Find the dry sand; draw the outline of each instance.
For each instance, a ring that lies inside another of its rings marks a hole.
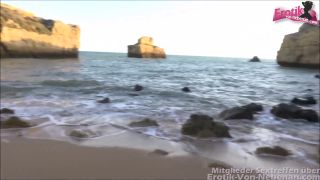
[[[121,148],[104,148],[88,147],[52,140],[39,140],[20,138],[14,138],[9,142],[1,141],[1,179],[173,179],[206,179],[210,170],[206,161],[192,156],[166,156],[145,151]]]

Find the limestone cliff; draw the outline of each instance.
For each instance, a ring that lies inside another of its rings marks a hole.
[[[307,24],[303,24],[297,33],[289,34],[285,36],[283,42],[279,51],[277,55],[277,61],[279,65],[286,66],[304,67],[315,68],[319,68],[320,59],[319,53],[320,45],[320,41],[319,36],[320,30],[318,26],[311,25]]]
[[[15,58],[26,57],[38,58],[42,57],[53,58],[77,57],[78,53],[80,33],[80,29],[78,26],[65,24],[59,21],[48,20],[37,17],[30,13],[5,4],[1,3],[0,7],[1,7],[0,15],[1,19],[0,32],[1,37],[0,52],[2,58],[6,58],[17,57]]]
[[[158,47],[153,45],[153,40],[151,37],[147,37],[143,36],[145,37],[141,37],[135,45],[129,45],[128,48],[128,57],[145,58],[166,58],[166,53],[165,55],[164,49]]]

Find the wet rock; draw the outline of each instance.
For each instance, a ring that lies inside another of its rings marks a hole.
[[[320,79],[320,74],[317,74],[313,77]]]
[[[263,106],[255,103],[250,103],[250,104],[243,106],[239,106],[235,107],[222,111],[219,115],[220,118],[225,120],[238,119],[248,119],[253,120],[254,116],[253,115],[258,112],[263,110]]]
[[[316,111],[315,111],[311,109],[303,109],[293,104],[279,103],[281,104],[279,104],[275,106],[271,109],[271,113],[278,117],[286,119],[304,119],[311,122],[317,122],[319,121],[319,117]]]
[[[94,132],[90,130],[86,129],[84,130],[72,130],[69,134],[69,136],[77,138],[86,138],[97,137],[98,135]]]
[[[143,90],[143,86],[142,86],[138,84],[136,86],[135,84],[134,90],[137,91],[142,91]]]
[[[272,147],[260,147],[256,149],[255,153],[258,154],[267,154],[272,155],[283,156],[287,156],[291,155],[291,152],[286,149],[283,148],[279,146],[276,146]]]
[[[0,111],[0,114],[14,114],[15,113],[14,110],[6,108],[2,108]]]
[[[192,114],[185,124],[183,125],[181,130],[182,134],[193,136],[201,138],[214,137],[226,137],[230,138],[231,136],[229,133],[229,127],[224,124],[220,122],[214,122],[212,117],[206,115],[198,114]]]
[[[110,103],[110,99],[108,97],[106,98],[105,98],[101,100],[98,101],[98,103]]]
[[[154,154],[164,156],[168,155],[170,153],[168,152],[160,149],[156,149],[151,153]]]
[[[261,62],[259,58],[256,56],[253,57],[253,58],[248,61],[250,62]]]
[[[293,98],[291,102],[295,104],[302,105],[312,105],[317,103],[316,99],[313,98],[315,97],[310,96],[307,96],[303,97],[297,97]]]
[[[127,94],[130,96],[139,96],[139,94],[131,93]]]
[[[181,89],[183,92],[191,92],[190,88],[186,87],[185,87]]]
[[[22,120],[19,117],[13,116],[8,119],[4,121],[1,121],[1,128],[5,129],[8,128],[24,128],[31,127],[31,125],[29,123]]]
[[[144,127],[155,126],[159,126],[157,122],[155,120],[151,120],[151,119],[146,118],[140,121],[131,122],[129,125],[129,126],[134,127]]]

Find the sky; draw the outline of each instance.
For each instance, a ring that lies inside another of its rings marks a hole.
[[[80,51],[127,52],[127,45],[135,44],[140,36],[149,36],[153,37],[155,45],[164,48],[167,54],[178,55],[212,56],[229,57],[251,57],[256,56],[267,59],[275,59],[283,39],[286,34],[297,32],[301,24],[288,20],[282,20],[278,22],[272,21],[275,8],[285,8],[290,10],[300,5],[302,1],[183,1],[39,1],[14,1],[2,0],[1,2],[29,11],[42,18],[60,20],[66,23],[79,25],[81,30]],[[313,1],[315,5],[314,10],[319,13],[318,7],[319,1]]]

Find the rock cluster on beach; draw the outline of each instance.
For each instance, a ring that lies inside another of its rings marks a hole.
[[[277,61],[279,65],[285,66],[304,67],[315,68],[319,68],[320,60],[320,50],[319,52],[320,44],[320,29],[318,26],[307,24],[303,24],[297,33],[289,34],[285,36],[280,49],[277,55]]]
[[[128,57],[143,58],[166,58],[166,55],[163,48],[160,48],[154,45],[153,44],[153,39],[152,37],[148,37],[142,36],[138,41],[138,43],[131,45],[128,46]]]
[[[1,3],[1,26],[0,24],[1,37],[0,50],[1,58],[55,58],[78,57],[78,50],[80,43],[80,29],[78,26],[74,25],[65,24],[59,21],[43,19],[35,16],[33,14],[11,6]]]

